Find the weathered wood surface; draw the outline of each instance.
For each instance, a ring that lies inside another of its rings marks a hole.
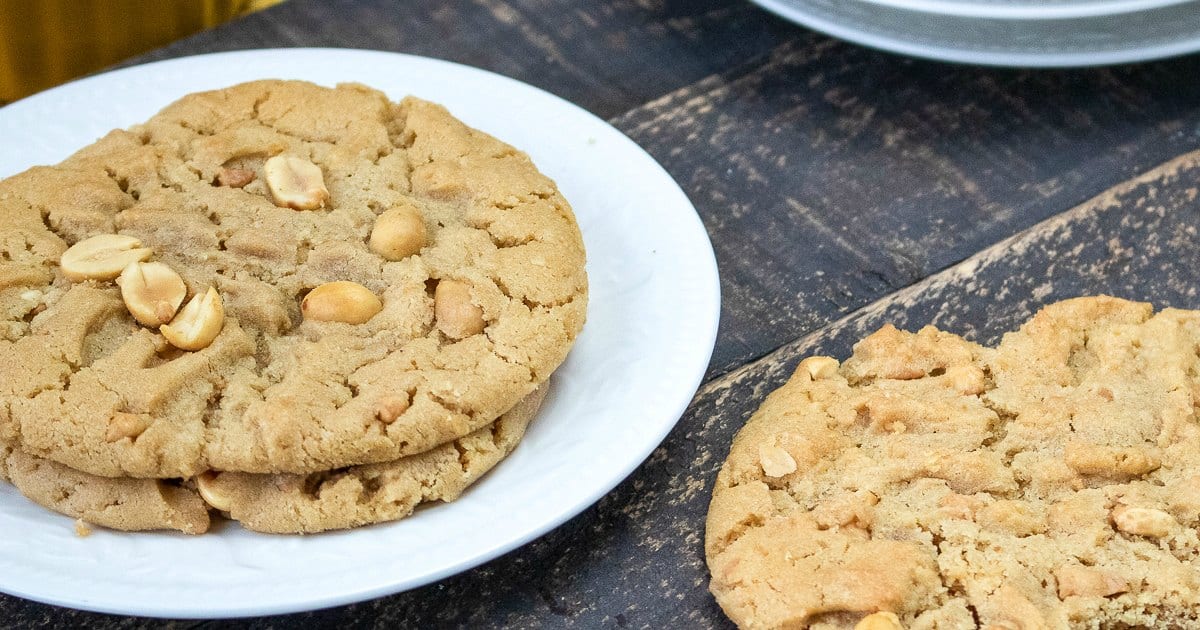
[[[599,628],[728,627],[709,595],[701,545],[709,488],[737,427],[801,357],[814,352],[844,356],[854,341],[887,320],[914,329],[929,322],[989,343],[1048,300],[1099,292],[1200,309],[1194,281],[1200,262],[1200,205],[1196,201],[1200,157],[1172,158],[1200,148],[1200,60],[1188,59],[1112,69],[1052,72],[989,70],[902,59],[840,43],[785,24],[739,0],[468,0],[417,2],[292,0],[284,5],[152,53],[145,60],[230,49],[284,46],[350,46],[409,52],[469,63],[533,83],[609,118],[662,162],[694,200],[717,249],[725,298],[722,326],[708,380],[674,432],[642,467],[605,499],[556,531],[485,566],[408,593],[326,611],[234,622],[164,622],[75,612],[0,596],[0,617],[11,627],[86,625],[97,628],[461,627]]]
[[[665,93],[752,61],[795,34],[796,28],[767,16],[747,2],[732,0],[438,0],[292,0],[288,3],[138,58],[134,63],[201,53],[254,48],[313,46],[378,49],[427,56],[468,64],[510,76],[553,92],[605,118],[621,114]]]
[[[1199,67],[1194,60],[1115,70],[1030,73],[976,69],[900,59],[811,36],[777,47],[765,62],[736,76],[715,78],[688,87],[615,119],[616,125],[650,150],[687,190],[708,226],[722,271],[724,301],[722,334],[712,363],[719,373],[769,352],[783,342],[933,273],[1000,239],[1074,205],[1113,184],[1198,145],[1200,91],[1182,86],[1179,78]]]

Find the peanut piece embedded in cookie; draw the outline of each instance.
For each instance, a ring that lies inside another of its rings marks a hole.
[[[195,351],[208,347],[221,331],[224,323],[224,310],[222,301],[215,288],[209,287],[205,292],[196,294],[171,322],[160,327],[160,333],[174,346],[182,350]]]
[[[1114,447],[1076,442],[1068,442],[1064,450],[1064,459],[1068,466],[1081,475],[1095,475],[1118,479],[1142,476],[1161,467],[1161,454],[1155,449],[1143,447]]]
[[[410,407],[411,403],[408,397],[395,395],[391,395],[380,399],[377,403],[376,408],[376,417],[385,424],[391,424]]]
[[[231,497],[221,493],[215,482],[217,477],[220,473],[209,471],[195,477],[195,481],[197,489],[202,499],[213,508],[223,512],[227,512],[233,503]]]
[[[372,292],[360,284],[348,281],[337,281],[320,285],[310,291],[301,301],[301,311],[305,319],[320,321],[332,321],[353,324],[361,324],[368,321],[383,309],[382,301]]]
[[[1091,597],[1105,597],[1129,591],[1128,582],[1123,578],[1111,572],[1079,565],[1064,565],[1053,572],[1057,582],[1057,592],[1060,599],[1065,599],[1072,596]]]
[[[1161,510],[1150,508],[1126,506],[1122,505],[1113,509],[1111,514],[1113,522],[1118,530],[1129,534],[1154,538],[1162,538],[1168,536],[1178,524],[1171,515]]]
[[[253,170],[241,168],[235,168],[225,167],[217,174],[217,182],[219,185],[233,188],[242,188],[252,182],[255,178],[256,174]]]
[[[133,439],[139,436],[148,428],[148,421],[139,415],[122,412],[116,412],[110,420],[108,428],[106,432],[105,438],[107,442],[115,442],[127,438]]]
[[[482,309],[472,302],[471,289],[467,283],[455,280],[440,280],[435,290],[435,316],[438,329],[452,339],[462,339],[482,332],[485,326]]]
[[[263,166],[266,182],[275,204],[281,207],[288,207],[299,210],[310,210],[323,207],[330,199],[330,195],[325,185],[320,167],[305,159],[293,156],[277,155],[267,160]]]
[[[759,460],[764,473],[767,477],[779,478],[795,472],[797,468],[797,464],[793,457],[783,448],[775,445],[764,445],[759,446]]]
[[[369,245],[372,251],[389,261],[397,261],[419,252],[427,241],[426,225],[420,211],[414,206],[406,204],[389,210],[378,216],[370,236]]]
[[[797,367],[797,372],[804,371],[813,381],[831,378],[836,374],[839,367],[839,361],[830,357],[817,356],[804,359]]]
[[[881,611],[866,616],[856,624],[854,630],[904,630],[897,615],[891,612]]]
[[[137,262],[129,264],[115,282],[120,286],[122,298],[131,315],[141,324],[151,327],[157,327],[172,320],[186,296],[187,290],[182,278],[171,267],[159,262]]]
[[[111,280],[118,277],[129,264],[147,260],[153,253],[152,248],[143,248],[139,239],[127,235],[111,234],[102,234],[85,239],[74,244],[61,255],[60,266],[64,275],[70,280],[77,282],[88,280]]]

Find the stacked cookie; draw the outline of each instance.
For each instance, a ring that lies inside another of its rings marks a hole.
[[[913,334],[886,327],[860,342],[844,364],[823,356],[803,360],[791,380],[769,397],[739,433],[717,480],[707,521],[706,549],[714,594],[729,616],[743,628],[856,628],[860,630],[959,628],[1200,628],[1200,328],[1200,312],[1169,309],[1153,315],[1151,305],[1095,296],[1048,306],[992,350],[930,327]]]
[[[383,94],[356,84],[325,88],[302,82],[261,81],[185,97],[140,126],[110,134],[55,167],[37,167],[0,183],[0,475],[34,501],[89,523],[129,530],[168,528],[196,534],[208,530],[211,511],[219,511],[257,531],[310,532],[402,518],[421,502],[452,499],[514,448],[584,322],[587,298],[583,245],[570,206],[523,153],[454,119],[444,108],[412,97],[393,104]]]

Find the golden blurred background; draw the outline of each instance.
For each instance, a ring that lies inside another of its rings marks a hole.
[[[277,4],[284,0],[0,0],[0,105],[95,71],[138,54],[161,46],[242,15]]]

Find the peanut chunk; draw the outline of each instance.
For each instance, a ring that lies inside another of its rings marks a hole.
[[[224,323],[224,312],[222,300],[214,287],[209,287],[206,292],[196,294],[171,322],[160,327],[160,332],[170,344],[182,350],[195,351],[208,347],[221,331]]]
[[[949,493],[939,501],[939,512],[950,518],[964,520],[974,520],[977,512],[983,508],[986,504],[984,500],[974,496],[954,493]]]
[[[378,216],[372,230],[369,241],[369,246],[372,251],[389,261],[397,261],[419,252],[427,241],[427,232],[425,222],[416,206],[406,204],[389,210]]]
[[[351,324],[361,324],[368,321],[383,309],[382,301],[372,292],[360,284],[348,281],[337,281],[320,285],[311,290],[301,301],[301,311],[304,318],[319,321],[333,321]]]
[[[106,441],[110,443],[118,441],[125,438],[134,439],[143,433],[148,427],[148,423],[145,419],[138,415],[124,412],[116,412],[110,420],[105,437]]]
[[[485,327],[482,309],[473,303],[470,286],[465,282],[447,279],[439,281],[435,291],[435,316],[438,329],[452,339],[462,339],[482,332]]]
[[[1112,510],[1111,517],[1117,529],[1125,533],[1153,538],[1162,538],[1168,536],[1175,528],[1177,523],[1171,515],[1161,510],[1150,508],[1119,505]]]
[[[310,210],[323,207],[331,198],[323,180],[323,174],[320,167],[305,159],[296,156],[278,155],[267,160],[263,167],[265,179],[275,204],[281,207],[288,207],[299,210]]]
[[[232,504],[232,500],[228,495],[221,493],[215,482],[220,473],[212,471],[208,471],[199,475],[195,479],[197,489],[201,497],[207,504],[216,509],[223,512],[228,512]]]
[[[1017,500],[998,500],[983,507],[976,512],[976,519],[983,528],[989,531],[1005,533],[1013,536],[1022,537],[1045,532],[1047,526],[1045,512],[1035,509],[1032,504]]]
[[[129,264],[147,260],[153,253],[152,248],[143,248],[139,239],[131,236],[115,234],[102,234],[79,241],[66,250],[60,258],[60,266],[64,275],[71,281],[80,282],[87,280],[111,280],[118,277]]]
[[[181,277],[171,267],[159,262],[137,262],[129,264],[115,282],[120,286],[122,298],[129,311],[138,322],[149,327],[157,327],[172,320],[186,296],[187,289]]]
[[[1053,572],[1058,583],[1058,597],[1062,600],[1072,596],[1091,597],[1104,597],[1129,591],[1128,584],[1126,580],[1115,574],[1097,569],[1078,565],[1069,565],[1060,567]]]
[[[217,182],[219,185],[233,188],[242,188],[250,183],[255,179],[256,175],[255,171],[249,169],[224,167],[217,176]]]
[[[797,372],[808,374],[813,381],[831,378],[836,375],[839,367],[839,362],[831,357],[819,356],[815,356],[803,359],[797,367]]]
[[[797,464],[793,457],[782,447],[763,444],[759,446],[759,460],[765,475],[774,478],[779,478],[797,471]]]
[[[405,396],[396,396],[392,395],[381,398],[376,405],[376,417],[385,424],[391,424],[411,406],[409,398]]]
[[[1068,442],[1064,451],[1064,460],[1073,470],[1082,475],[1096,475],[1114,478],[1128,478],[1141,476],[1152,472],[1161,466],[1161,454],[1154,449],[1135,447],[1120,448],[1076,442]]]
[[[891,612],[883,611],[879,611],[866,616],[855,625],[854,630],[904,630],[897,615]]]

